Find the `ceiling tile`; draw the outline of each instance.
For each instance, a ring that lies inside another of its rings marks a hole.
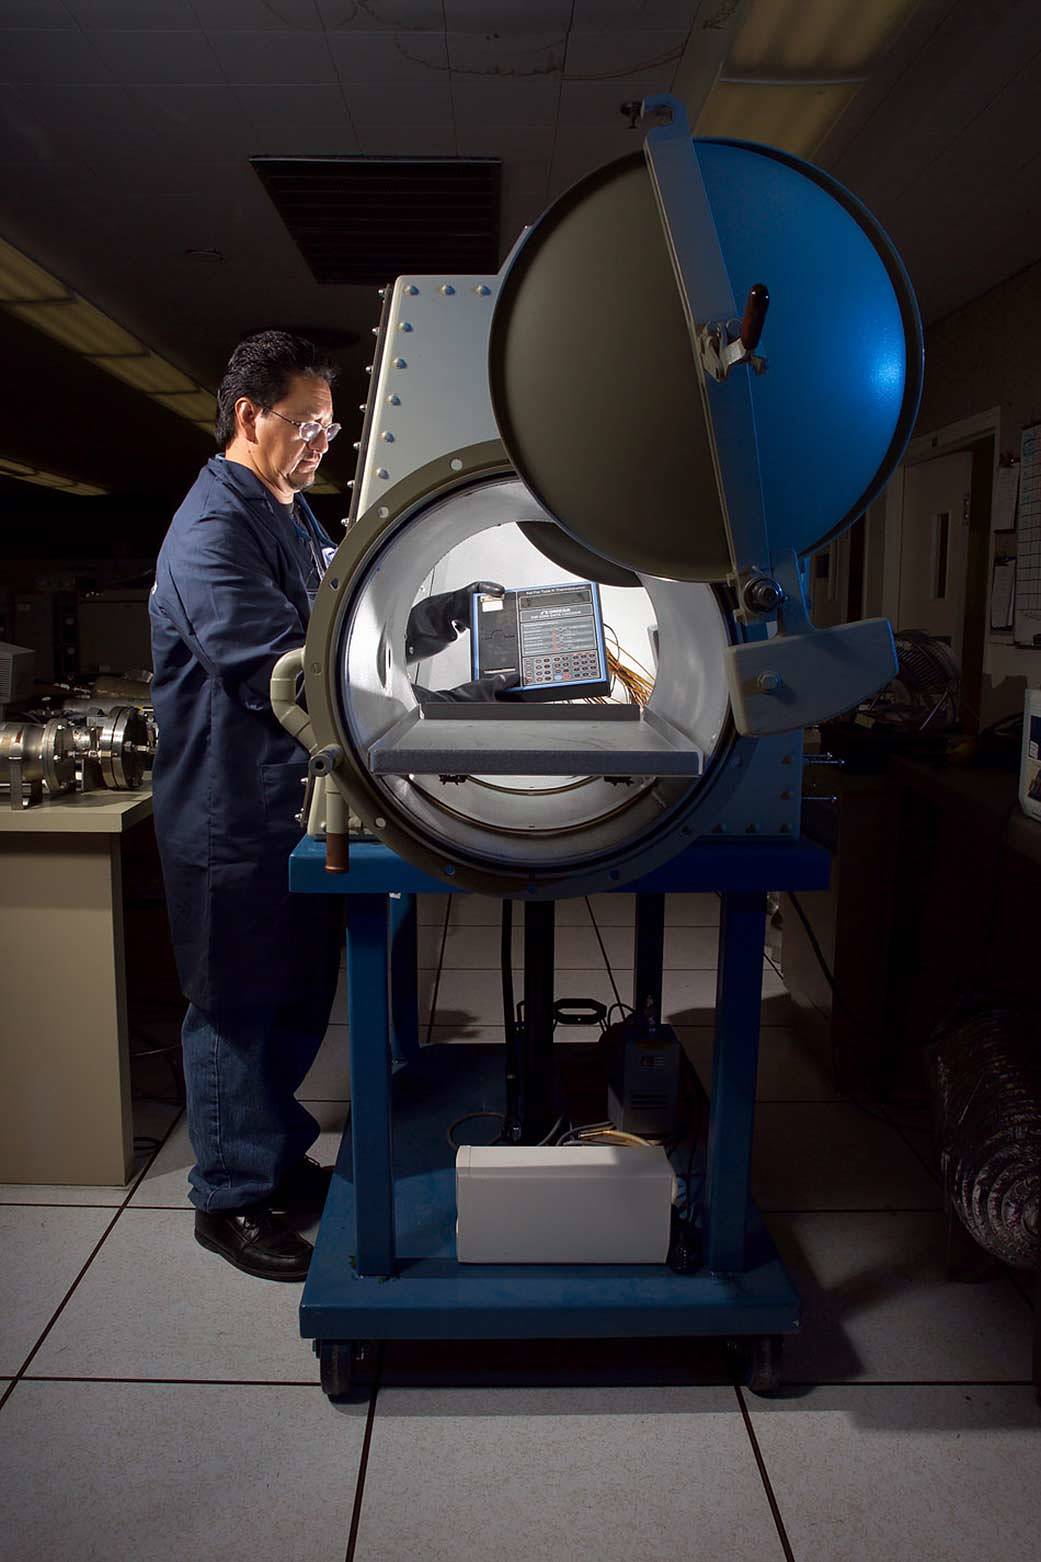
[[[661,89],[661,81],[645,77],[636,79],[621,78],[604,81],[564,81],[560,104],[560,126],[615,129],[619,123],[627,126],[627,121],[621,113],[620,104],[638,99]],[[642,137],[639,130],[632,132],[634,141],[638,144]]]
[[[569,38],[565,71],[568,79],[602,79],[614,76],[623,76],[639,78],[658,77],[665,84],[671,81],[686,41],[686,33],[678,30],[636,31],[572,33]]]
[[[560,88],[559,79],[541,78],[495,78],[484,76],[457,75],[452,73],[452,89],[458,125],[474,127],[480,125],[513,127],[528,125],[536,127],[552,126],[556,120]]]
[[[33,127],[33,136],[48,161],[88,161],[96,153],[103,152],[111,140],[130,139],[138,133],[137,104],[132,94],[113,92],[110,84],[65,84],[7,88],[3,96],[20,122]]]
[[[250,156],[287,157],[356,156],[363,151],[358,134],[346,120],[338,127],[326,124],[310,125],[304,122],[278,130],[270,129],[256,133],[250,152]]]
[[[448,74],[444,73],[425,80],[403,84],[377,84],[344,86],[344,92],[351,121],[359,131],[366,129],[392,128],[396,122],[415,128],[426,125],[435,128],[451,128],[453,123],[452,97]]]
[[[6,163],[48,163],[59,157],[59,151],[47,130],[31,113],[32,102],[36,95],[35,89],[7,88],[0,95],[0,160]],[[19,100],[22,93],[30,94],[24,103]]]
[[[1018,23],[997,27],[985,7],[962,5],[937,28],[904,77],[894,87],[832,167],[837,177],[850,184],[872,208],[919,191],[925,172],[944,156],[953,140],[967,132],[974,139],[1010,94],[1035,121],[1026,132],[1028,145],[1036,142],[1036,62],[1041,58],[1041,7],[1023,5]],[[1015,78],[1033,67],[1035,82]]]
[[[336,72],[323,35],[295,32],[220,30],[207,34],[227,82],[237,84],[285,84],[336,83]]]
[[[321,21],[313,0],[190,0],[199,24],[204,29],[275,31],[299,30],[316,32],[321,30]]]
[[[565,39],[562,33],[522,33],[509,35],[450,32],[447,37],[449,59],[453,72],[511,79],[559,75],[563,67]]]
[[[636,29],[649,31],[664,30],[689,30],[704,0],[574,0],[572,32],[630,31]],[[705,4],[706,11],[724,11],[724,6],[717,1],[715,5]]]
[[[527,33],[548,31],[563,37],[570,24],[572,0],[445,0],[444,7],[447,32],[502,33]]]
[[[497,126],[467,121],[458,125],[457,140],[460,155],[487,156],[499,157],[506,163],[548,162],[552,154],[555,134],[552,126]]]
[[[268,86],[253,84],[237,84],[232,90],[236,100],[257,130],[275,130],[288,129],[301,122],[314,126],[340,127],[349,123],[343,92],[339,85],[286,85],[277,93],[272,93]]]
[[[76,23],[62,0],[2,0],[0,7],[0,24],[4,28],[25,28],[48,29],[58,28],[75,29]]]
[[[255,145],[253,124],[242,114],[231,91],[223,84],[178,84],[156,83],[137,90],[130,106],[136,121],[131,138],[143,145],[157,145],[174,157],[196,160],[201,152],[216,160],[249,156]]]
[[[329,36],[328,42],[340,79],[345,85],[423,81],[434,75],[447,72],[448,58],[444,34],[436,31],[391,33],[351,31]]]
[[[503,175],[502,212],[500,223],[500,257],[504,259],[524,227],[532,225],[545,209],[548,203],[549,167],[547,163],[529,163],[504,167]]]
[[[616,158],[639,151],[641,143],[621,122],[618,127],[604,132],[581,129],[559,130],[552,168],[552,192],[554,196],[590,171]]]
[[[393,124],[380,127],[375,125],[363,127],[360,132],[361,150],[365,156],[379,156],[415,158],[429,156],[456,156],[456,140],[454,131],[450,125],[442,127],[421,126],[415,127]]]
[[[316,0],[323,24],[330,31],[386,31],[437,30],[443,26],[442,0]]]
[[[0,80],[6,83],[79,83],[105,82],[113,80],[111,67],[82,32],[75,30],[22,29],[3,32],[3,48],[0,52]]]
[[[189,83],[219,82],[222,74],[202,32],[133,30],[129,31],[96,31],[85,35],[94,43],[98,54],[106,63],[113,81],[124,83],[176,82]]]
[[[138,30],[165,29],[198,30],[199,24],[190,0],[147,0],[146,5],[140,0],[65,0],[65,7],[83,29],[123,29]]]

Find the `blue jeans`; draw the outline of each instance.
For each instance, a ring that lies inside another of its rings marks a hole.
[[[303,995],[293,1006],[234,1010],[215,1017],[190,1004],[182,1028],[189,1136],[196,1162],[189,1174],[190,1200],[198,1209],[214,1211],[235,1209],[270,1196],[286,1172],[304,1157],[319,1133],[318,1124],[294,1096],[314,1061],[329,1024],[329,1001],[313,1002]]]

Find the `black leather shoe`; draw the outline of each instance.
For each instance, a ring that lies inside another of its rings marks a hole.
[[[220,1255],[235,1267],[252,1276],[281,1281],[299,1281],[306,1277],[313,1250],[311,1244],[294,1232],[265,1204],[254,1204],[240,1209],[209,1212],[195,1211],[195,1239],[205,1248]]]
[[[332,1166],[321,1166],[311,1158],[305,1157],[287,1173],[267,1201],[268,1207],[277,1212],[299,1215],[321,1215],[325,1203],[333,1173]]]

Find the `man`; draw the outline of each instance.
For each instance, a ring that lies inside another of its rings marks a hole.
[[[189,1176],[196,1240],[250,1275],[296,1281],[306,1274],[312,1248],[293,1228],[292,1217],[320,1214],[331,1173],[306,1157],[319,1127],[294,1097],[325,1036],[338,975],[342,902],[333,897],[289,896],[288,857],[301,834],[294,818],[302,803],[307,755],[279,725],[270,708],[269,677],[279,655],[304,643],[312,601],[334,547],[303,498],[340,426],[332,420],[334,367],[302,338],[271,330],[247,338],[235,349],[219,388],[216,439],[224,454],[209,459],[173,520],[160,551],[150,605],[154,675],[152,687],[159,737],[153,776],[155,818],[179,976],[189,1004],[182,1031],[189,1133],[196,1162]],[[428,655],[454,638],[475,585],[429,600],[409,628],[410,654]],[[500,679],[421,697],[487,699],[503,684]]]

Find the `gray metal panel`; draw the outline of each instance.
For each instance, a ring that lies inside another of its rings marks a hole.
[[[675,728],[652,712],[644,711],[636,721],[573,715],[544,721],[534,714],[522,719],[513,711],[500,723],[483,714],[442,720],[425,718],[417,709],[402,718],[369,748],[369,766],[374,775],[525,775],[696,776],[701,774],[703,757]]]
[[[489,377],[496,421],[511,458],[526,484],[565,529],[615,562],[656,576],[712,581],[725,579],[733,569],[706,417],[701,372],[694,354],[642,151],[601,168],[559,199],[530,231],[501,282],[489,347]]]

